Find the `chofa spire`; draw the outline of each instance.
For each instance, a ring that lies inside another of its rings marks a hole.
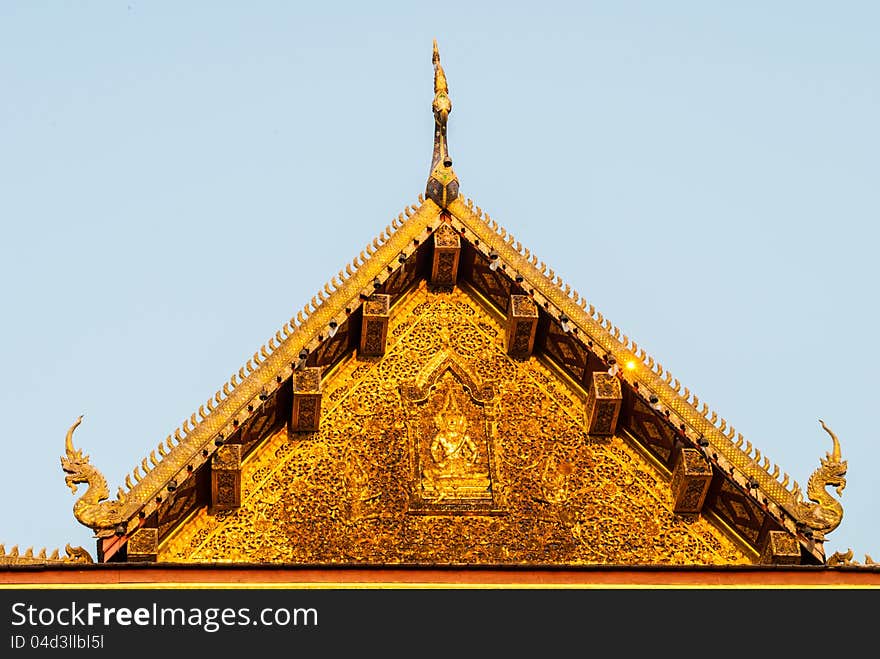
[[[445,209],[459,195],[459,182],[452,168],[452,160],[448,153],[447,132],[447,122],[452,106],[448,93],[448,88],[445,73],[440,63],[440,57],[436,38],[433,42],[433,53],[432,60],[434,67],[434,97],[432,105],[435,122],[433,151],[431,169],[426,188],[426,197],[435,202],[440,208]]]

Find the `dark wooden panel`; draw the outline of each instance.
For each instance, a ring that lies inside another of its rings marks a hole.
[[[210,496],[210,460],[188,477],[183,483],[179,484],[172,496],[165,500],[156,513],[156,524],[158,528],[160,541],[170,533],[194,510],[208,503]]]
[[[663,464],[672,471],[676,456],[676,450],[681,443],[676,430],[669,421],[663,419],[646,403],[638,396],[634,394],[626,387],[627,393],[624,397],[623,406],[626,410],[623,419],[626,423],[626,429],[649,451]]]
[[[586,371],[588,360],[588,351],[576,336],[570,332],[564,332],[558,324],[542,312],[542,320],[539,324],[538,337],[543,340],[540,346],[542,352],[549,356],[577,382],[581,384],[587,391]]]

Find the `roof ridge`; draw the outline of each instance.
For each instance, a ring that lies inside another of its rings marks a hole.
[[[233,419],[247,403],[250,397],[259,393],[239,395],[244,384],[249,382],[271,362],[276,370],[279,348],[288,347],[294,338],[303,339],[303,346],[310,345],[316,338],[304,335],[305,329],[318,314],[347,289],[363,266],[372,261],[384,246],[415,218],[421,217],[419,212],[428,204],[436,208],[435,204],[419,193],[417,205],[408,205],[348,264],[335,275],[298,311],[257,350],[237,372],[163,440],[125,476],[124,485],[118,488],[116,501],[103,501],[100,505],[116,505],[119,512],[106,518],[107,524],[98,528],[105,530],[127,522],[127,531],[133,530],[132,517],[148,503],[154,500],[176,475],[201,452],[201,461],[206,460],[219,445],[207,443],[230,422],[220,420],[221,415]],[[77,516],[78,521],[92,528],[96,527]],[[97,476],[103,478],[99,471],[92,467]],[[354,296],[364,291],[362,286]],[[88,455],[82,459],[88,463]],[[201,431],[207,427],[207,433]]]
[[[405,223],[404,214],[408,220],[419,207],[407,205],[404,211],[394,218],[389,225],[360,251],[358,255],[335,275],[294,315],[265,343],[256,351],[238,371],[233,373],[229,381],[202,405],[174,431],[173,437],[178,445],[203,421],[215,410],[211,402],[215,401],[219,405],[249,376],[253,373],[289,338],[306,323],[307,319],[321,307],[346,280],[354,274],[354,269],[359,268]],[[167,454],[162,453],[163,444],[170,444],[171,434],[148,455],[154,466],[159,466],[154,454],[157,448],[163,459]],[[148,473],[146,456],[140,465],[135,467],[130,475],[135,477],[137,483],[144,477],[136,475],[140,466],[145,468],[144,476]],[[423,195],[419,194],[418,198],[420,206],[424,201]],[[129,493],[132,489],[127,475],[126,484],[129,488]],[[200,422],[195,418],[198,412]]]
[[[463,220],[456,210],[465,210],[493,232],[510,251],[507,260],[516,264],[520,275],[524,265],[530,267],[550,286],[550,290],[539,291],[547,298],[557,297],[549,294],[554,290],[565,297],[551,302],[558,310],[560,321],[564,317],[587,334],[595,342],[597,338],[605,339],[601,347],[619,363],[634,362],[642,365],[628,370],[665,403],[667,408],[702,438],[706,439],[724,461],[715,456],[715,462],[733,475],[737,469],[746,482],[740,484],[758,504],[767,507],[790,531],[795,532],[800,519],[796,502],[801,493],[800,485],[784,472],[722,417],[685,386],[683,394],[681,382],[615,325],[558,275],[472,200],[463,196],[450,205],[451,214]],[[771,501],[762,500],[756,490],[761,490]]]

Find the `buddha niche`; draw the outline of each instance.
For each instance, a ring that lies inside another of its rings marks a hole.
[[[444,403],[444,407],[434,418],[437,431],[430,444],[430,463],[422,471],[421,478],[422,494],[425,499],[437,502],[453,500],[485,500],[491,498],[491,483],[487,468],[482,464],[480,452],[477,445],[467,432],[467,417],[460,410],[452,391],[448,391]]]

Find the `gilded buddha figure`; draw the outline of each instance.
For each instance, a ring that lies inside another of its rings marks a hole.
[[[480,462],[481,455],[477,445],[467,432],[467,416],[460,411],[454,395],[450,389],[446,395],[443,408],[434,418],[437,431],[430,444],[430,464],[422,470],[422,488],[424,497],[435,501],[450,500],[483,500],[491,498],[491,481],[487,469]]]

